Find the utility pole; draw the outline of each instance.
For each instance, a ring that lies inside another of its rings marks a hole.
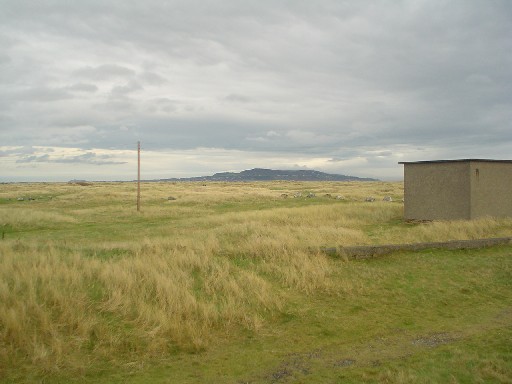
[[[137,210],[139,213],[140,209],[140,141],[138,141],[138,150],[137,148],[138,156],[138,168],[137,187]]]

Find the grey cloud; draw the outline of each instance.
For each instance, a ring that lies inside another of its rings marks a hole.
[[[11,60],[9,56],[5,54],[0,52],[0,65],[7,64],[5,63],[10,63],[11,61]]]
[[[110,100],[100,103],[94,104],[91,109],[102,111],[100,112],[107,113],[110,111],[113,113],[118,114],[129,117],[131,115],[135,112],[136,108],[134,101],[124,98],[125,99],[115,100],[117,99]]]
[[[97,86],[93,84],[81,83],[77,83],[67,87],[66,89],[70,91],[78,92],[93,93],[98,91],[98,87]]]
[[[51,163],[72,164],[77,163],[97,165],[110,165],[123,164],[127,163],[118,161],[110,160],[110,156],[104,155],[99,156],[92,152],[88,152],[81,155],[62,157],[52,157],[48,154],[38,155],[23,156],[16,161],[16,163]]]
[[[151,99],[148,104],[148,113],[152,114],[155,113],[162,112],[168,114],[176,112],[182,104],[178,101],[167,98],[157,98],[155,99]]]
[[[22,131],[14,130],[11,135],[15,137],[17,140],[25,142],[35,142],[39,146],[44,146],[49,147],[53,146],[72,147],[87,147],[92,137],[98,136],[98,129],[92,126],[54,126],[48,127],[42,130],[37,127],[37,120],[33,127],[23,129]],[[0,139],[2,135],[2,132],[0,132]]]
[[[141,81],[150,85],[160,85],[164,84],[168,82],[169,81],[162,76],[156,73],[148,71],[144,71],[146,72],[141,73],[138,77]]]
[[[19,92],[19,96],[20,100],[24,101],[39,102],[51,102],[69,99],[72,99],[74,96],[65,89],[59,88],[53,88],[43,86],[39,87],[33,87]]]
[[[112,87],[111,94],[114,96],[122,96],[138,91],[143,90],[143,87],[138,83],[133,81],[124,85],[120,85]]]
[[[37,150],[31,146],[26,146],[22,147],[18,147],[13,149],[4,150],[0,150],[0,157],[4,156],[17,155],[21,155],[26,156],[31,155],[37,152]],[[49,152],[50,152],[54,151],[50,149]]]
[[[42,162],[49,162],[50,157],[48,154],[44,154],[39,156],[35,155],[28,156],[24,156],[16,161],[16,163],[23,163]]]
[[[230,94],[223,98],[227,101],[232,102],[238,103],[236,102],[243,103],[247,103],[252,101],[251,98],[248,97],[240,94]]]
[[[398,145],[414,149],[419,156],[425,153],[422,148],[439,148],[438,154],[479,153],[493,157],[495,145],[512,142],[512,71],[512,8],[508,1],[453,1],[423,0],[406,2],[292,1],[162,1],[128,2],[109,0],[80,2],[4,2],[0,7],[1,34],[0,109],[0,142],[9,145],[50,143],[105,148],[128,148],[139,138],[155,149],[188,149],[203,146],[280,154],[297,153],[345,159],[349,156],[382,159]],[[76,124],[95,128],[71,135]],[[121,135],[119,127],[131,127]]]
[[[54,160],[54,162],[61,163],[84,163],[96,165],[107,165],[124,164],[127,162],[109,160],[110,156],[99,156],[91,152],[89,152],[82,155],[73,156]]]
[[[125,66],[118,65],[114,64],[106,64],[95,67],[88,66],[77,70],[74,73],[76,76],[92,80],[95,80],[99,81],[118,78],[130,78],[135,75],[135,71]]]
[[[246,135],[255,136],[256,132],[260,129],[258,124],[245,122],[239,122],[222,119],[196,119],[192,120],[175,117],[165,117],[159,118],[154,117],[133,121],[128,132],[119,136],[119,126],[106,125],[98,129],[102,133],[91,138],[89,145],[93,147],[101,147],[108,143],[114,144],[116,148],[133,148],[134,143],[140,139],[145,143],[146,148],[154,150],[173,149],[192,149],[200,147],[234,149],[244,148],[259,149],[264,149],[266,145],[259,143],[252,143],[246,139]]]

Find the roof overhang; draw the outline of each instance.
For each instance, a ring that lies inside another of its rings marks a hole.
[[[422,164],[443,163],[448,163],[469,162],[481,162],[502,163],[512,163],[512,160],[505,160],[485,159],[457,159],[453,160],[431,160],[425,161],[403,162],[398,162],[398,164]]]

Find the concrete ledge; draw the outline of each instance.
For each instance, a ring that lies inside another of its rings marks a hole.
[[[332,256],[339,257],[345,257],[349,259],[367,259],[385,255],[398,251],[417,251],[427,249],[474,249],[501,245],[512,244],[512,237],[506,237],[502,238],[494,238],[470,240],[458,240],[443,242],[432,242],[408,244],[388,245],[355,246],[343,247],[321,248],[322,251]]]

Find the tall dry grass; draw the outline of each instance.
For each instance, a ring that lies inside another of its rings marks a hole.
[[[437,221],[418,224],[405,224],[400,226],[381,228],[377,236],[379,243],[406,243],[429,242],[440,242],[454,240],[466,240],[496,237],[508,237],[512,235],[512,219],[508,218],[502,218],[498,219],[489,217],[478,218],[480,219],[468,220]]]
[[[13,208],[10,207],[1,209],[0,224],[0,231],[5,225],[17,230],[29,227],[30,228],[34,227],[45,228],[49,226],[54,226],[65,223],[75,223],[79,220],[71,214],[69,214],[46,210],[30,208],[31,207]]]
[[[237,329],[256,331],[285,307],[287,291],[308,295],[359,295],[366,291],[361,281],[370,279],[376,271],[334,261],[318,251],[321,246],[329,246],[452,240],[512,235],[512,220],[487,218],[479,220],[407,224],[402,221],[402,183],[275,183],[143,183],[143,212],[135,214],[134,185],[103,183],[85,186],[63,184],[3,185],[0,191],[0,231],[7,230],[6,238],[0,241],[0,369],[25,369],[43,373],[64,370],[78,373],[101,361],[116,365],[128,361],[143,361],[178,350],[198,351],[205,348],[218,337]],[[281,194],[314,192],[315,198],[282,199]],[[17,202],[15,198],[20,195],[44,196],[33,201]],[[377,197],[374,203],[363,202],[366,196]],[[396,201],[388,203],[381,200],[388,194]],[[169,202],[168,195],[178,198]]]
[[[132,356],[142,359],[179,349],[196,350],[204,348],[213,334],[235,327],[257,330],[267,313],[280,308],[282,300],[269,283],[252,271],[238,268],[227,260],[215,256],[216,246],[214,239],[206,239],[200,246],[182,241],[178,243],[147,241],[140,245],[128,248],[122,258],[86,256],[78,250],[63,249],[54,244],[21,244],[17,242],[0,243],[0,325],[1,357],[4,362],[21,360],[25,365],[35,365],[44,371],[84,368],[84,355],[96,361],[121,359]],[[102,250],[105,256],[109,253],[108,248]]]

